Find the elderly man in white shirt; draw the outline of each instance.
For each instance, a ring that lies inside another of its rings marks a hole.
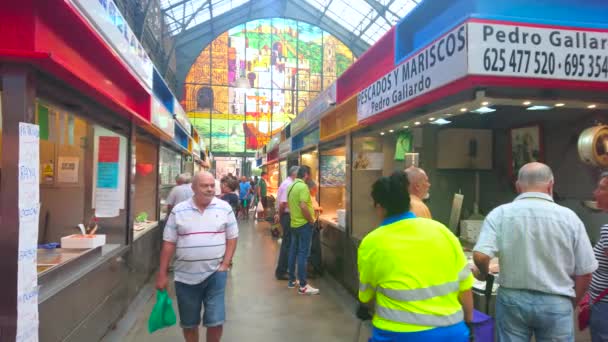
[[[520,195],[511,203],[500,206],[492,211],[485,219],[478,242],[474,249],[474,261],[479,270],[474,273],[479,280],[485,280],[489,270],[490,258],[499,256],[500,273],[498,280],[500,285],[496,305],[496,317],[498,341],[530,341],[533,335],[537,341],[574,341],[573,310],[587,290],[593,272],[598,266],[584,225],[573,211],[555,203],[552,198],[554,181],[551,169],[546,165],[539,163],[528,163],[521,168],[518,175],[517,188]]]
[[[164,240],[161,253],[159,270],[155,288],[162,290],[167,288],[168,281],[167,270],[170,259],[176,252],[175,273],[175,287],[181,325],[186,342],[199,342],[199,325],[201,321],[201,310],[204,305],[203,325],[207,328],[206,342],[220,342],[225,316],[225,289],[228,269],[237,245],[238,227],[234,212],[229,204],[215,197],[215,184],[213,175],[207,172],[201,172],[195,175],[192,185],[194,195],[191,199],[177,204],[169,216],[164,232]]]
[[[288,262],[291,239],[290,215],[287,203],[287,190],[296,179],[299,168],[298,166],[292,166],[289,170],[288,176],[281,184],[277,193],[277,213],[275,216],[275,222],[280,222],[283,232],[282,240],[276,269],[275,270],[275,276],[277,280],[288,280],[287,272],[288,270]]]
[[[192,177],[190,173],[182,173],[176,177],[176,186],[172,188],[165,201],[167,205],[167,213],[170,213],[175,205],[191,198],[194,194],[192,189],[191,182]]]

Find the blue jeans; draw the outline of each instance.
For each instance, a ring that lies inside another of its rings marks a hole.
[[[592,342],[603,342],[608,341],[608,302],[599,302],[591,306],[590,329]]]
[[[496,305],[496,319],[498,342],[529,342],[533,334],[537,342],[550,341],[559,342],[563,341],[574,342],[573,305],[572,300],[567,297],[533,291],[508,289],[500,287],[498,293]]]
[[[280,223],[282,227],[283,231],[283,235],[277,265],[274,275],[278,277],[288,272],[288,266],[289,254],[291,246],[291,237],[290,216],[288,212],[280,216]]]
[[[312,225],[308,223],[298,228],[291,228],[291,239],[289,259],[289,281],[295,281],[296,277],[295,273],[296,265],[296,255],[297,257],[297,262],[298,278],[300,283],[300,287],[306,286],[307,266],[307,262],[310,251],[313,229]]]
[[[227,278],[227,272],[215,272],[201,283],[192,285],[175,281],[175,287],[181,327],[187,329],[197,327],[201,321],[201,311],[204,304],[203,325],[206,327],[214,327],[223,325],[225,318],[225,290]]]

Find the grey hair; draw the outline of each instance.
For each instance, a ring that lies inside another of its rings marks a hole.
[[[602,172],[600,176],[600,180],[604,178],[608,177],[608,171],[603,171],[605,172]]]
[[[288,176],[290,176],[294,174],[297,174],[299,170],[299,166],[293,166],[289,168],[289,171]]]
[[[186,172],[187,173],[183,173],[176,177],[176,180],[178,180],[185,184],[186,184],[190,183],[192,179],[192,175],[190,173]]]
[[[519,170],[518,175],[518,183],[525,186],[529,186],[542,185],[547,184],[554,181],[554,177],[551,168],[547,165],[540,163],[531,163],[525,165]]]

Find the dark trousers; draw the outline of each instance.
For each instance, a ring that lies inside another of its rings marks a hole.
[[[282,243],[281,244],[278,261],[275,273],[276,277],[283,275],[288,272],[288,267],[289,251],[291,243],[291,236],[290,217],[289,212],[281,215],[280,219],[280,223],[283,231]]]

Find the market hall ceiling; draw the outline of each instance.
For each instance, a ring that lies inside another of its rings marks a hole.
[[[356,56],[360,56],[401,18],[408,14],[421,0],[160,0],[161,10],[164,16],[170,35],[174,36],[177,61],[177,79],[183,81],[188,70],[202,50],[219,35],[233,27],[257,19],[279,17],[300,20],[317,26],[339,39],[349,47]]]

